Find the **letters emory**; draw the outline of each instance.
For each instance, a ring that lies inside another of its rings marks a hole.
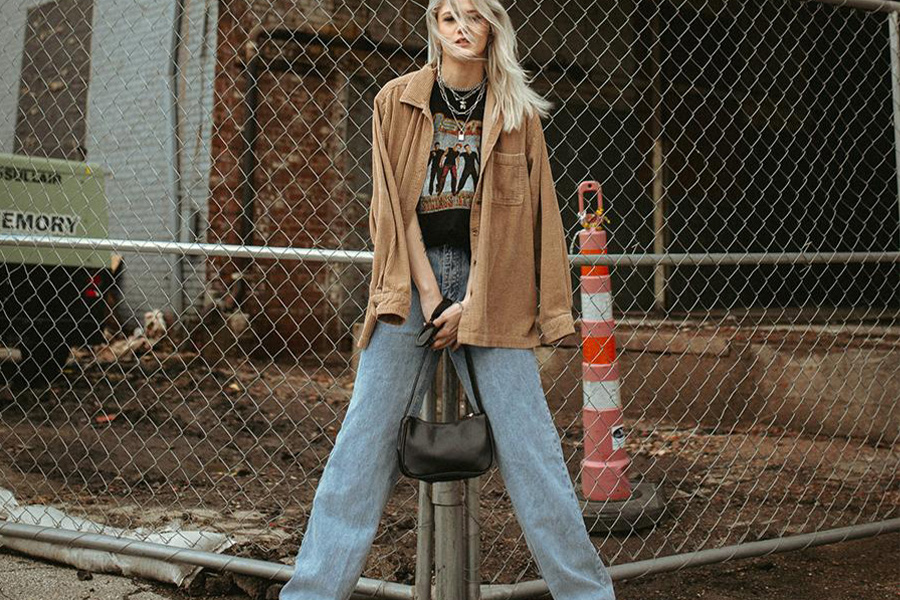
[[[34,232],[54,234],[74,234],[76,227],[80,221],[80,217],[71,215],[50,214],[13,211],[0,209],[0,229],[22,232]]]

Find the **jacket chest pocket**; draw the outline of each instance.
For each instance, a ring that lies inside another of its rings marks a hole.
[[[522,204],[524,199],[525,180],[527,171],[526,166],[526,158],[524,153],[505,153],[494,150],[491,156],[493,163],[493,173],[492,200],[493,204],[513,206]]]

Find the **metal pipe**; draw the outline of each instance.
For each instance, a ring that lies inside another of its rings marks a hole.
[[[816,546],[869,537],[891,532],[900,531],[900,518],[779,538],[763,540],[698,551],[679,555],[669,556],[630,563],[616,568],[615,580],[631,579],[646,574],[667,572],[686,568],[718,563],[733,559],[748,558],[803,549]]]
[[[465,533],[466,563],[465,568],[466,600],[480,600],[481,581],[480,570],[481,559],[480,536],[480,504],[481,476],[465,479],[465,486]]]
[[[838,6],[878,12],[900,12],[900,2],[889,0],[811,0],[816,2]],[[810,0],[802,0],[805,2]]]
[[[789,551],[855,539],[859,539],[900,530],[900,519],[892,519],[884,521],[780,538],[759,541],[640,561],[623,565],[612,566],[608,568],[611,577],[615,582],[647,575],[675,571],[683,568],[718,563],[737,558],[748,558]],[[536,600],[540,598],[550,598],[549,590],[544,580],[534,580],[511,585],[490,585],[482,586],[482,600]]]
[[[465,599],[464,572],[464,543],[462,499],[462,481],[434,482],[432,487],[435,519],[435,596],[440,600]],[[442,390],[441,415],[440,422],[453,422],[458,420],[458,381],[454,374],[448,352],[441,352]]]
[[[203,256],[238,257],[348,263],[371,263],[373,253],[369,251],[260,246],[244,246],[232,244],[210,244],[92,238],[55,238],[47,236],[11,235],[0,234],[0,246],[17,246],[22,245],[30,247],[67,248],[101,250],[115,250],[154,254],[164,253]]]
[[[891,85],[893,105],[892,111],[895,147],[895,164],[898,193],[897,199],[898,203],[898,213],[900,213],[900,15],[895,12],[888,15],[887,23],[889,30],[889,44],[891,71]],[[900,248],[900,231],[898,231],[898,248]]]
[[[0,521],[0,536],[4,536],[54,544],[157,559],[169,562],[188,564],[218,571],[227,571],[287,583],[292,572],[292,566],[259,560],[175,547],[125,538],[31,525]],[[399,600],[414,600],[412,586],[367,578],[360,578],[354,593],[363,597],[377,596]]]
[[[172,157],[173,226],[172,237],[175,242],[182,242],[182,217],[184,197],[183,174],[183,153],[184,149],[183,136],[182,104],[184,100],[183,95],[187,85],[182,66],[182,53],[185,40],[184,29],[185,16],[189,0],[176,0],[174,10],[170,67],[169,71],[171,99],[170,105]],[[174,290],[169,290],[170,295],[176,299],[176,312],[180,313],[185,306],[183,255],[177,255],[174,260]]]
[[[688,253],[642,254],[570,255],[569,260],[573,266],[605,264],[611,266],[643,266],[661,264],[680,266],[693,265],[792,264],[866,263],[879,262],[900,262],[900,252],[882,252],[802,253],[793,252],[789,253],[749,253],[743,254],[721,253]]]
[[[371,264],[373,255],[371,251],[260,246],[243,246],[231,244],[209,244],[94,238],[77,238],[13,234],[0,234],[0,246],[19,246],[61,249],[83,249],[155,254],[166,253],[202,256],[243,257],[335,263]],[[623,266],[650,266],[661,264],[680,266],[699,265],[871,263],[890,262],[900,263],[900,251],[876,252],[793,253],[748,253],[742,254],[720,253],[617,254],[597,255],[574,254],[568,256],[571,266],[594,265]]]
[[[662,76],[662,56],[660,37],[660,11],[656,11],[652,17],[649,29],[652,37],[652,63],[654,70],[651,81],[650,105],[652,106],[650,133],[653,143],[651,162],[653,176],[652,183],[653,217],[653,251],[661,255],[666,250],[666,223],[667,203],[665,191],[665,158],[663,117],[662,113],[664,100]],[[655,266],[653,275],[654,307],[658,312],[665,313],[668,268],[662,264]]]
[[[151,558],[203,567],[219,571],[226,571],[285,582],[290,578],[291,570],[290,566],[258,560],[187,549],[117,537],[0,521],[0,535],[16,538]],[[718,563],[737,558],[747,558],[869,537],[900,530],[900,518],[872,523],[747,543],[652,559],[608,567],[612,579],[616,581],[677,570],[687,567]],[[549,596],[549,591],[543,579],[508,585],[481,585],[481,600],[532,599],[540,595]],[[361,578],[355,592],[362,595],[414,600],[412,586]]]
[[[419,481],[417,537],[416,566],[414,589],[416,600],[432,600],[431,576],[435,550],[435,520],[432,484],[424,481]],[[432,384],[427,391],[419,417],[427,421],[434,421],[436,413],[436,395]]]

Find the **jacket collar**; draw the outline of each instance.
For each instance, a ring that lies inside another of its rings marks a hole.
[[[436,69],[428,63],[424,67],[414,72],[407,86],[401,96],[400,101],[410,104],[424,110],[428,110],[428,106],[432,89],[436,79]]]
[[[427,64],[413,74],[407,86],[401,95],[400,101],[416,107],[430,115],[429,103],[431,94],[436,78],[436,68],[430,64]],[[498,113],[496,120],[491,117],[496,100],[492,86],[488,85],[485,95],[485,106],[483,124],[481,157],[479,171],[483,173],[484,167],[502,128],[502,113]]]

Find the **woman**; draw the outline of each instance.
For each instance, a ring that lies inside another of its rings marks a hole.
[[[291,580],[281,589],[280,600],[347,600],[359,579],[387,501],[400,474],[395,444],[406,401],[414,391],[416,413],[435,373],[441,350],[447,348],[468,395],[472,393],[461,343],[468,345],[485,410],[491,422],[499,467],[527,542],[553,597],[559,600],[614,600],[612,581],[589,539],[541,385],[534,346],[554,342],[574,332],[570,271],[562,226],[540,120],[550,104],[531,90],[516,56],[515,32],[499,0],[430,0],[426,16],[429,35],[429,63],[423,68],[388,82],[375,97],[373,117],[373,191],[369,219],[374,251],[369,300],[358,345],[361,349],[352,399],[316,493]],[[468,145],[476,153],[479,172],[473,177],[455,178],[469,163],[455,151]],[[416,335],[430,322],[437,328],[431,349],[415,346]],[[424,352],[426,369],[417,390],[411,390]],[[443,185],[449,171],[452,185]]]

